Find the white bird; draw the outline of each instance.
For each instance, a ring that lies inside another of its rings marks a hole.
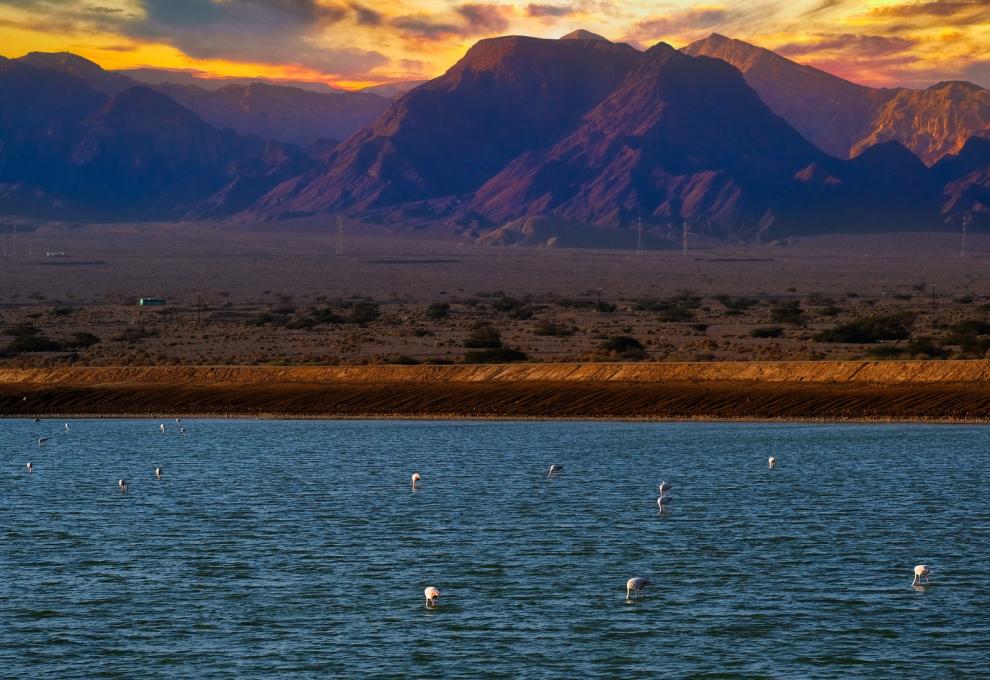
[[[652,583],[648,579],[641,577],[636,577],[628,579],[627,583],[627,599],[631,599],[632,594],[635,594],[636,598],[645,595],[642,591]]]
[[[118,482],[118,486],[119,490],[123,493],[127,492],[128,488],[128,485],[126,481],[122,479],[121,478]]]
[[[40,419],[36,418],[34,418],[33,421],[34,424],[38,424],[40,421]]]
[[[164,424],[160,424],[160,431],[161,433],[165,433],[166,429]]]
[[[657,500],[657,504],[661,513],[665,512],[667,508],[666,509],[667,504],[671,501],[671,495],[662,495]]]
[[[161,480],[163,475],[163,471],[161,467],[155,467],[154,470],[154,475],[157,480]]]
[[[180,427],[180,434],[184,436],[185,435],[188,433],[184,427]]]
[[[181,421],[182,420],[178,417],[176,417],[175,420],[176,424],[179,424]]]
[[[26,469],[29,474],[33,472],[33,466],[32,462],[29,461],[26,465]]]
[[[924,579],[924,583],[927,584],[931,583],[929,577],[931,570],[927,565],[918,565],[914,567],[914,580],[912,585],[918,585],[922,584],[922,576]]]
[[[441,595],[441,592],[436,587],[430,586],[424,589],[424,593],[426,600],[426,607],[432,607],[436,606],[437,600]]]
[[[70,427],[68,423],[64,423],[64,429],[66,432],[70,431]]]
[[[416,472],[412,474],[411,479],[412,489],[415,490],[417,489],[421,479],[420,473]]]
[[[552,464],[549,468],[548,474],[548,478],[553,477],[559,476],[562,471],[564,470],[564,466],[559,464]]]
[[[39,448],[42,447],[48,442],[49,438],[47,437],[42,437],[37,440],[38,446]]]
[[[659,494],[662,497],[666,495],[669,491],[671,487],[666,481],[661,481],[658,488]]]
[[[772,456],[768,458],[768,468],[773,470],[776,466],[776,457]]]

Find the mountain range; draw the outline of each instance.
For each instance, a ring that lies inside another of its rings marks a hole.
[[[234,83],[210,90],[188,82],[146,85],[75,56],[32,53],[18,60],[0,60],[0,212],[67,219],[166,219],[231,218],[252,221],[341,212],[366,220],[408,227],[439,224],[489,243],[628,244],[628,228],[641,223],[652,243],[677,236],[686,222],[692,231],[726,239],[767,239],[796,234],[934,229],[966,222],[974,228],[990,228],[990,131],[990,92],[968,83],[941,83],[925,90],[867,88],[797,63],[763,49],[714,34],[679,51],[662,42],[643,52],[581,30],[558,41],[514,36],[479,41],[447,72],[392,99],[367,92],[316,92],[267,83]]]

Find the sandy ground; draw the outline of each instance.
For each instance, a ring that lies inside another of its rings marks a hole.
[[[254,226],[203,223],[148,225],[28,225],[13,239],[7,234],[0,241],[0,332],[10,332],[28,324],[67,350],[0,355],[0,366],[272,364],[312,365],[463,361],[470,329],[482,322],[496,327],[505,345],[524,351],[532,362],[598,361],[602,343],[611,336],[631,335],[644,345],[643,360],[700,361],[870,358],[872,346],[816,341],[820,331],[870,315],[907,312],[915,316],[911,337],[932,337],[954,359],[984,355],[951,343],[951,327],[960,321],[989,318],[990,235],[970,234],[963,258],[958,234],[924,234],[815,237],[772,246],[693,242],[689,251],[602,251],[483,247],[426,232],[385,233],[373,226],[348,224],[341,255],[337,255],[334,220],[313,219]],[[360,300],[378,305],[380,318],[366,323],[306,323],[316,309],[342,310]],[[695,305],[678,319],[655,309],[656,304],[679,296],[696,297]],[[789,303],[802,311],[798,322],[775,321],[775,309]],[[430,319],[426,311],[432,302],[451,305],[447,319]],[[139,308],[135,303],[142,295],[167,298],[166,307]],[[88,347],[70,347],[75,333],[89,333],[99,341]],[[729,309],[724,297],[749,299],[745,309]],[[503,308],[507,299],[523,303],[526,314]],[[777,337],[752,337],[755,330],[777,327]],[[565,335],[548,335],[540,330],[548,324],[567,330]]]

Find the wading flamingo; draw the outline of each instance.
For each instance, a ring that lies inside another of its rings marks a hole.
[[[156,480],[161,480],[163,475],[163,471],[161,467],[158,467],[154,468],[154,476]]]
[[[29,461],[26,465],[26,469],[29,474],[33,472],[33,466],[32,462]]]
[[[776,457],[772,456],[768,458],[768,468],[773,470],[776,466]]]
[[[649,579],[641,577],[636,577],[628,579],[627,583],[627,599],[631,599],[632,595],[635,594],[636,598],[646,595],[642,591],[651,584]]]
[[[118,486],[119,490],[123,493],[126,493],[128,489],[128,485],[126,481],[122,479],[121,478],[118,482]]]
[[[412,489],[415,490],[418,488],[421,480],[421,476],[418,472],[414,472],[411,477],[411,481]]]
[[[424,589],[424,593],[426,600],[426,607],[436,607],[437,599],[442,595],[438,588],[430,586]]]
[[[42,447],[48,442],[49,438],[47,437],[42,437],[37,440],[38,446],[39,448]]]
[[[562,471],[564,470],[564,466],[559,464],[552,464],[549,468],[548,477],[555,477],[559,476]]]
[[[924,578],[924,583],[927,584],[931,583],[929,577],[931,570],[927,565],[918,565],[914,567],[914,580],[912,585],[922,585],[922,578]]]

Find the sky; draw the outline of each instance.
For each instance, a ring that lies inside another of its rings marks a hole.
[[[792,59],[867,85],[924,87],[942,80],[965,79],[990,88],[990,0],[809,0],[655,1],[557,0],[482,2],[435,0],[0,0],[0,55],[13,58],[31,51],[69,51],[90,59],[109,69],[148,67],[190,70],[202,75],[312,80],[350,89],[378,83],[430,78],[445,72],[477,39],[509,34],[554,38],[580,27],[642,49],[664,40],[677,48],[716,32],[772,49]]]

